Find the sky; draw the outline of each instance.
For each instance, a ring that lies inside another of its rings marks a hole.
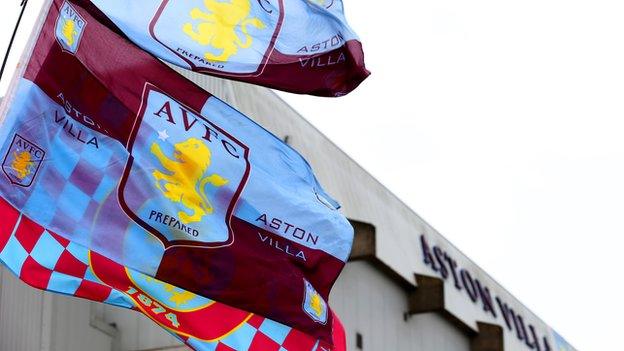
[[[344,0],[349,21],[362,40],[371,76],[349,96],[330,99],[279,93],[283,98],[501,284],[580,350],[605,350],[618,348],[624,312],[621,248],[624,244],[624,80],[624,3],[620,1],[537,0],[399,1]],[[17,0],[5,0],[0,3],[0,51],[6,48],[19,9]],[[41,0],[31,0],[9,64],[9,73],[21,51]],[[0,95],[5,91],[9,77],[1,78]]]

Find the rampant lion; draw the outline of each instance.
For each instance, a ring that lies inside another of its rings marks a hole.
[[[66,42],[69,47],[73,46],[75,39],[76,34],[78,34],[75,28],[76,24],[74,20],[69,19],[65,19],[64,22],[62,30],[63,37],[64,37]]]
[[[312,310],[313,310],[317,317],[321,317],[324,311],[324,309],[321,301],[322,301],[320,296],[316,291],[312,296],[310,300],[310,306]]]
[[[189,138],[188,140],[175,144],[174,159],[167,157],[156,142],[152,143],[150,150],[156,157],[168,173],[164,173],[159,170],[155,170],[151,173],[156,181],[156,186],[166,198],[175,203],[180,203],[191,212],[179,211],[178,215],[181,222],[187,224],[201,221],[204,216],[213,213],[213,208],[205,192],[204,188],[208,183],[216,187],[220,187],[228,183],[228,180],[216,174],[203,177],[211,163],[211,153],[209,148],[200,140],[196,138]]]
[[[209,13],[205,12],[198,8],[193,8],[190,13],[191,19],[200,19],[204,21],[197,25],[197,31],[195,31],[192,23],[186,23],[183,27],[183,32],[193,40],[203,46],[209,45],[222,51],[217,55],[210,52],[205,52],[204,57],[208,60],[225,62],[233,55],[237,53],[238,48],[249,48],[252,43],[252,39],[247,30],[247,26],[250,25],[258,29],[265,29],[265,24],[257,17],[249,17],[251,7],[250,0],[232,0],[229,2],[222,2],[215,0],[204,0],[204,4]],[[241,41],[236,32],[236,26],[240,26],[241,30],[245,37],[245,42]]]
[[[21,153],[14,152],[14,159],[11,165],[12,168],[16,171],[17,175],[16,175],[19,180],[22,180],[28,176],[31,172],[31,168],[33,164],[32,158],[30,153],[26,151],[22,151]]]

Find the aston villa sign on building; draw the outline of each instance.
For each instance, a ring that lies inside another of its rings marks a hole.
[[[440,247],[435,245],[430,246],[425,235],[420,235],[423,262],[434,272],[457,290],[463,292],[472,303],[480,306],[483,312],[489,315],[506,327],[509,333],[511,333],[530,350],[545,351],[553,350],[548,341],[548,337],[540,333],[532,323],[519,312],[514,310],[502,297],[496,296],[492,289],[473,276],[470,271],[458,265],[458,261]]]

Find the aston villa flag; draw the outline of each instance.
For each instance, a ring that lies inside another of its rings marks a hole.
[[[327,303],[330,290],[349,256],[354,232],[336,203],[320,186],[307,162],[296,151],[228,105],[183,78],[161,62],[102,25],[74,1],[54,0],[14,93],[0,129],[2,173],[0,177],[0,210],[3,220],[0,229],[0,260],[21,278],[36,287],[138,309],[198,350],[212,350],[219,341],[236,350],[246,350],[259,330],[287,350],[314,350],[331,348],[334,317]]]
[[[36,288],[88,299],[141,312],[192,348],[202,351],[225,350],[266,351],[271,350],[346,351],[346,340],[344,336],[344,329],[337,316],[333,315],[333,326],[332,330],[333,346],[285,325],[252,313],[226,305],[179,288],[118,264],[80,245],[70,241],[38,225],[0,198],[0,214],[3,219],[0,234],[0,260],[23,281]]]
[[[362,46],[357,36],[347,23],[344,14],[342,0],[187,0],[183,1],[157,0],[130,1],[124,0],[90,0],[100,11],[90,11],[100,19],[108,18],[115,24],[102,20],[121,32],[139,46],[156,56],[175,65],[194,71],[292,92],[324,96],[342,96],[355,89],[369,74],[365,67]]]

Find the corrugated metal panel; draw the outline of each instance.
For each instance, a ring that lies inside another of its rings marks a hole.
[[[337,282],[330,299],[330,304],[340,316],[345,326],[348,339],[349,350],[356,350],[355,339],[356,332],[363,336],[364,350],[379,351],[387,350],[406,351],[418,350],[455,351],[470,350],[470,340],[466,335],[439,315],[434,313],[414,315],[405,320],[403,316],[407,309],[407,297],[405,292],[391,280],[383,275],[375,268],[363,261],[356,261],[348,264]]]
[[[81,350],[88,351],[112,351],[113,338],[101,331],[97,330],[90,325],[90,306],[92,302],[86,300],[69,297],[61,295],[54,295],[53,303],[52,328],[50,347],[51,351]]]
[[[12,274],[3,267],[0,267],[0,351],[41,350],[41,334],[42,330],[41,325],[43,293],[40,291],[27,286],[21,282]]]
[[[46,293],[28,286],[19,280],[5,268],[0,265],[0,351],[66,351],[70,350],[83,351],[112,351],[112,338],[90,326],[90,311],[89,306],[92,302],[56,294]]]

